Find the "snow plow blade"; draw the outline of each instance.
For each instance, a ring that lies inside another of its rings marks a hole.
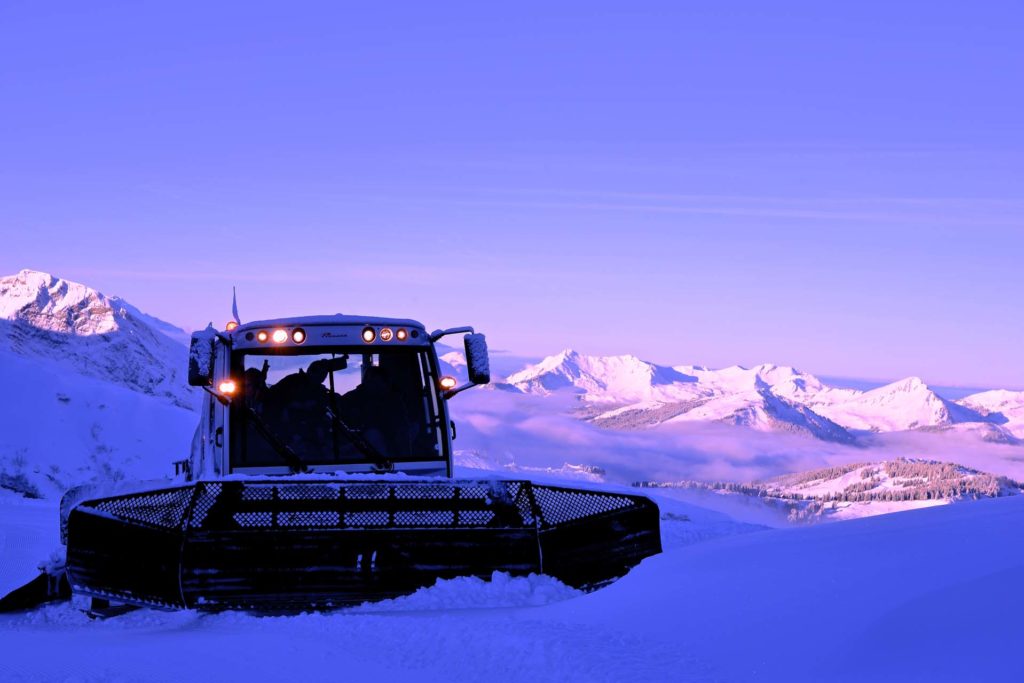
[[[53,575],[42,572],[32,581],[0,598],[0,613],[28,610],[47,603],[66,600],[72,596],[65,573],[60,573]]]
[[[67,576],[75,592],[132,604],[165,608],[230,609],[282,612],[323,609],[400,596],[434,583],[437,579],[471,575],[488,579],[495,570],[517,575],[542,572],[580,589],[593,589],[617,579],[644,558],[661,551],[658,507],[646,497],[503,480],[408,481],[346,481],[305,479],[299,482],[208,482],[86,501],[73,508],[68,521]]]

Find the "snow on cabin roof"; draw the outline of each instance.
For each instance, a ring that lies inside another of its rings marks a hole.
[[[242,323],[235,331],[248,331],[260,328],[298,326],[337,325],[371,325],[376,326],[383,325],[397,327],[407,327],[420,329],[425,331],[423,324],[417,321],[409,319],[390,318],[371,316],[334,314],[335,315],[310,316],[303,316],[246,322]]]

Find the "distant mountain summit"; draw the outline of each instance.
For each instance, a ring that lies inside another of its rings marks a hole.
[[[873,431],[899,431],[926,428],[942,427],[965,422],[986,422],[984,416],[974,410],[939,397],[932,389],[919,378],[911,377],[857,395],[846,401],[838,402],[818,399],[813,395],[808,397],[808,403],[819,412],[842,424],[854,429]]]
[[[147,395],[164,398],[181,407],[192,407],[194,400],[186,381],[187,334],[183,330],[144,314],[120,298],[106,296],[91,288],[38,271],[22,270],[16,275],[0,277],[0,352],[37,359],[72,372],[121,385]]]
[[[970,395],[958,401],[958,403],[984,416],[991,424],[998,425],[1003,429],[1018,438],[1024,439],[1024,391],[993,390]]]
[[[526,393],[547,394],[561,390],[569,390],[580,395],[583,400],[597,402],[628,402],[671,399],[680,396],[691,396],[696,379],[673,368],[646,362],[632,355],[610,356],[586,356],[569,348],[507,377],[507,383]]]
[[[507,377],[508,384],[522,393],[544,395],[569,391],[581,401],[580,416],[604,427],[619,429],[647,428],[667,423],[714,422],[743,426],[762,431],[788,431],[836,442],[854,442],[857,432],[885,432],[917,430],[973,433],[988,441],[1015,443],[1024,435],[1024,392],[983,392],[954,403],[939,396],[919,378],[911,377],[866,392],[830,386],[814,376],[792,367],[765,363],[749,368],[738,365],[716,370],[696,365],[659,366],[632,356],[588,356],[567,349]]]

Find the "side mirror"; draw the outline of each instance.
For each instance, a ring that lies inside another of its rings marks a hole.
[[[190,344],[188,371],[188,382],[190,386],[211,386],[213,381],[214,360],[216,337],[216,332],[211,325],[205,330],[193,333]]]
[[[490,383],[489,358],[485,334],[465,334],[464,341],[469,381],[475,385]]]

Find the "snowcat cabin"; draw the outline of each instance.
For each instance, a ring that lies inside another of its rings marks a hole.
[[[306,469],[324,467],[352,469],[363,465],[388,470],[395,463],[415,463],[419,469],[439,467],[447,456],[437,375],[429,358],[429,348],[361,348],[347,347],[239,349],[232,354],[231,376],[240,378],[237,387],[238,399],[231,404],[230,470],[235,472],[288,473],[291,463],[280,451],[285,448],[291,451]]]
[[[484,339],[467,327],[428,333],[420,323],[410,320],[335,317],[301,318],[248,323],[224,332],[209,330],[195,334],[190,362],[190,381],[210,391],[188,469],[195,476],[217,476],[225,474],[290,474],[300,472],[401,472],[431,476],[451,476],[451,434],[446,399],[466,388],[489,380]],[[445,334],[465,331],[471,382],[461,387],[440,373],[434,341]]]

